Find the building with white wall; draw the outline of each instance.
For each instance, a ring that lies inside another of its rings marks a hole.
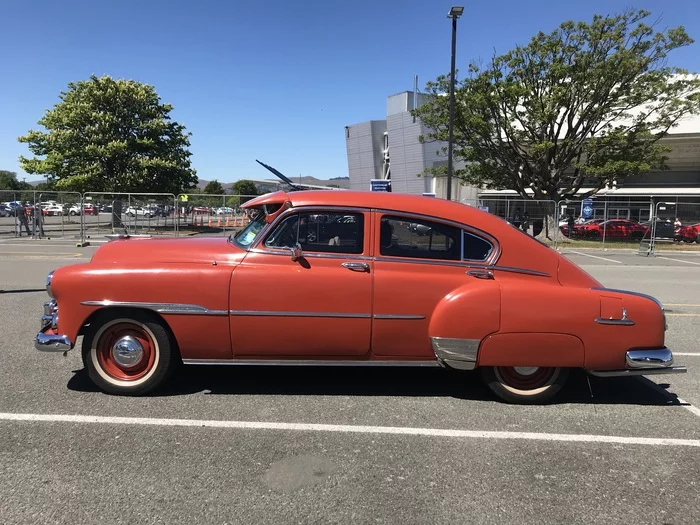
[[[425,175],[425,169],[447,164],[447,156],[439,150],[446,144],[439,142],[420,143],[419,136],[428,134],[429,130],[420,119],[412,117],[411,110],[415,107],[419,107],[425,100],[425,94],[407,91],[387,97],[386,120],[372,120],[345,127],[346,145],[350,183],[350,189],[369,190],[371,179],[390,179],[392,191],[413,194],[434,193],[439,197],[446,197],[446,178]],[[454,181],[452,195],[454,200],[474,200],[477,196],[477,188],[461,185],[458,181]],[[455,163],[455,170],[461,165]]]
[[[350,189],[370,190],[371,179],[390,179],[392,191],[413,194],[433,193],[442,198],[446,197],[446,178],[423,175],[426,168],[447,165],[446,154],[441,151],[446,142],[420,143],[418,137],[429,133],[429,129],[418,119],[412,116],[410,110],[424,103],[427,95],[408,91],[388,96],[386,120],[372,120],[345,127]],[[660,142],[672,147],[667,163],[668,169],[628,177],[595,194],[596,214],[644,221],[648,219],[655,203],[660,200],[681,203],[700,203],[700,115],[685,116]],[[464,185],[454,180],[451,199],[472,204],[483,204],[496,199],[521,200],[521,196],[514,190],[490,190]],[[593,188],[584,186],[579,193],[585,193]],[[460,162],[455,161],[455,170],[463,166]],[[604,207],[603,202],[613,203]]]

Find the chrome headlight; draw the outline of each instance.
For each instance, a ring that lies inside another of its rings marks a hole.
[[[51,284],[54,271],[52,271],[47,275],[46,282],[46,290],[48,295],[49,295],[53,300],[54,296],[51,289]]]

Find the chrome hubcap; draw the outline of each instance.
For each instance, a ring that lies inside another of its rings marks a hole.
[[[538,367],[514,367],[514,370],[519,374],[524,376],[528,376],[533,374],[540,368]]]
[[[117,341],[113,346],[111,351],[113,360],[121,367],[127,368],[135,366],[139,364],[143,356],[143,347],[136,339],[130,336],[124,336]]]

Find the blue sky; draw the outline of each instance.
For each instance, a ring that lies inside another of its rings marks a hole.
[[[667,27],[683,25],[697,43],[670,54],[670,63],[700,73],[700,0],[642,0],[635,4],[616,0],[503,0],[499,2],[454,2],[439,0],[270,1],[266,2],[154,0],[64,0],[60,1],[3,2],[3,30],[0,34],[0,167],[25,177],[16,158],[29,150],[15,139],[32,128],[70,82],[88,78],[92,74],[132,79],[154,85],[163,101],[174,105],[173,117],[192,131],[192,161],[201,179],[229,182],[243,178],[264,179],[271,175],[254,161],[258,158],[290,176],[309,175],[324,179],[347,175],[344,126],[385,116],[387,95],[413,89],[413,77],[418,74],[419,88],[450,69],[451,24],[446,15],[452,4],[467,6],[458,24],[457,67],[464,68],[469,60],[505,52],[518,43],[525,43],[539,30],[549,32],[564,20],[589,20],[594,13],[614,14],[629,6],[648,9]]]

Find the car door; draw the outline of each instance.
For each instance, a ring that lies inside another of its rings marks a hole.
[[[359,209],[304,209],[283,213],[264,236],[256,243],[233,273],[230,290],[231,332],[234,356],[282,356],[291,358],[361,356],[370,353],[373,263],[369,255],[370,237],[370,212]],[[293,257],[294,245],[300,246],[300,253]]]
[[[458,226],[444,221],[390,212],[376,212],[375,225],[379,232],[374,242],[374,294],[372,340],[372,351],[376,356],[411,359],[430,359],[435,357],[429,335],[430,320],[436,306],[452,291],[463,286],[478,283],[478,269],[476,277],[468,275],[466,266],[471,263],[482,264],[493,255],[494,245],[479,236],[468,233]]]

